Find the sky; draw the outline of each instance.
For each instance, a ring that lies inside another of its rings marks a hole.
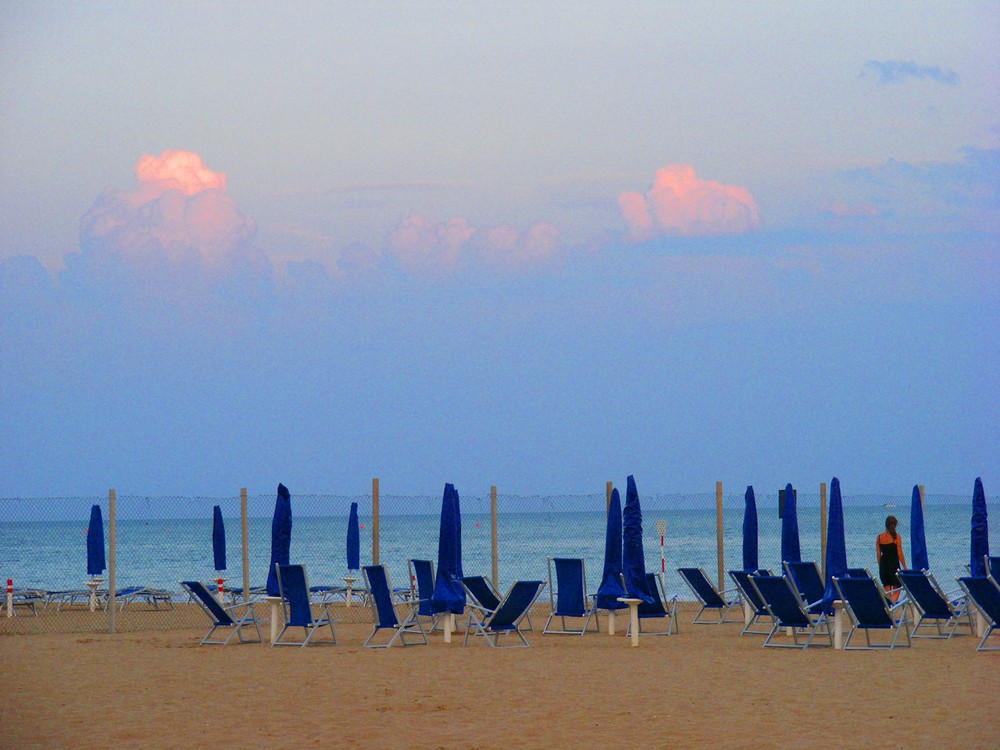
[[[466,493],[596,493],[634,473],[642,493],[741,491],[772,492],[790,482],[808,492],[837,475],[845,492],[970,494],[977,475],[990,495],[1000,475],[1000,3],[302,3],[81,2],[0,4],[0,497],[95,494],[212,495],[270,491],[281,481],[294,493],[364,494],[377,476],[382,494],[433,494],[449,481]]]

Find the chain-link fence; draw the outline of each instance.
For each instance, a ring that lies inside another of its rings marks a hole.
[[[270,557],[274,494],[237,494],[227,497],[174,497],[112,496],[105,497],[0,499],[0,575],[12,581],[12,609],[1,601],[0,634],[24,632],[99,632],[202,627],[205,618],[182,591],[179,580],[199,579],[215,590],[221,577],[225,601],[253,596],[263,619],[268,613],[262,598]],[[304,564],[316,597],[330,602],[338,622],[371,622],[360,572],[348,570],[346,540],[351,502],[358,503],[361,564],[377,561],[387,565],[392,586],[404,589],[412,585],[407,564],[410,558],[437,560],[442,497],[381,495],[375,487],[371,496],[293,495],[291,562]],[[460,496],[462,573],[490,577],[502,592],[516,579],[547,578],[547,557],[584,558],[589,593],[596,593],[603,571],[607,494],[534,496],[499,494],[494,491]],[[744,494],[723,492],[719,486],[715,492],[687,494],[641,494],[646,570],[664,570],[667,593],[693,598],[675,571],[678,566],[703,567],[711,579],[728,586],[727,570],[742,568]],[[923,503],[931,569],[946,588],[969,562],[970,496],[927,495]],[[898,516],[905,552],[909,557],[910,495],[856,495],[843,497],[848,564],[876,571],[875,540],[889,514]],[[797,509],[802,559],[824,563],[825,486],[815,493],[797,492]],[[781,524],[778,492],[757,492],[759,566],[780,571]],[[87,528],[94,503],[102,509],[108,568],[96,577],[87,575]],[[212,542],[214,505],[221,508],[227,544],[225,570],[215,571]],[[999,549],[995,523],[993,549]]]

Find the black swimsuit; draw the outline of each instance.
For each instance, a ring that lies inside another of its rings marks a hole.
[[[879,544],[881,552],[879,562],[879,572],[881,583],[885,586],[899,587],[901,584],[896,574],[900,566],[896,543],[894,542],[890,544]]]

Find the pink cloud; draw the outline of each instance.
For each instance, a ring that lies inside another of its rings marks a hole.
[[[736,234],[755,230],[759,225],[758,209],[749,191],[745,188],[699,179],[690,165],[674,164],[657,170],[650,190],[644,195],[634,192],[624,192],[618,197],[619,208],[628,228],[628,240],[639,242],[666,235],[690,236],[695,235]]]

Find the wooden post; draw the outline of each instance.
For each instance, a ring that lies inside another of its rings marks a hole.
[[[109,632],[113,635],[116,631],[116,492],[113,488],[109,489],[108,502],[109,527],[108,554],[108,613]]]
[[[499,564],[498,559],[498,537],[497,514],[497,491],[495,485],[491,485],[490,490],[491,535],[492,582],[495,588],[499,588],[498,577]]]
[[[924,511],[925,509],[924,504],[925,494],[924,489],[924,485],[918,485],[918,489],[921,506],[921,510]]]
[[[242,552],[242,566],[243,594],[244,602],[249,604],[250,598],[249,544],[248,518],[247,497],[247,488],[241,488],[240,493],[241,540]]]
[[[608,513],[610,508],[610,500],[613,489],[613,481],[606,481],[606,517]]]
[[[821,558],[821,573],[824,579],[826,579],[826,560],[827,538],[827,484],[824,482],[820,484],[820,514]]]
[[[721,481],[716,481],[716,488],[717,543],[718,588],[721,592],[724,588],[725,575],[724,560],[723,515],[723,486]]]
[[[372,565],[379,565],[379,478],[372,478]]]

